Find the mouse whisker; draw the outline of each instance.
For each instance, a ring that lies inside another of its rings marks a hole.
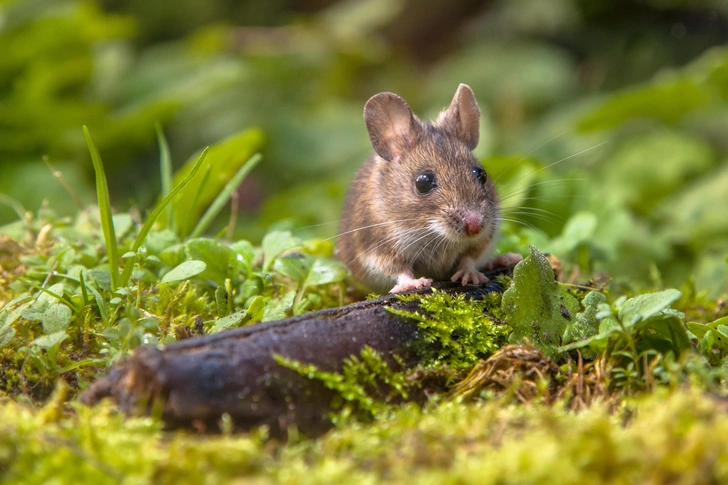
[[[577,181],[579,182],[587,180],[582,177],[579,178],[568,178],[554,179],[544,180],[536,182],[531,183],[524,187],[518,187],[519,190],[527,189],[539,186],[546,185],[555,185],[564,182]],[[515,181],[507,184],[500,184],[499,189],[507,188],[518,184]]]
[[[434,231],[428,228],[427,229],[427,230],[423,236],[421,236],[408,244],[400,249],[401,252],[404,252],[412,246],[421,240],[435,233]]]
[[[520,200],[524,202],[528,201],[549,202],[556,200],[563,199],[571,199],[575,200],[582,199],[582,200],[588,197],[584,195],[562,194],[560,195],[549,196],[535,197],[526,197]],[[518,207],[520,206],[504,204],[502,208],[511,208]]]
[[[551,211],[544,209],[535,207],[525,206],[517,206],[515,207],[511,207],[501,208],[499,214],[508,214],[529,213],[535,215],[542,215],[557,219],[563,219],[555,213]]]
[[[408,218],[410,219],[405,219],[390,221],[379,223],[369,225],[353,229],[336,235],[324,240],[329,240],[334,239],[343,235],[351,234],[352,233],[366,229],[394,224],[398,223],[414,221],[418,219],[415,218]]]
[[[525,195],[529,195],[532,188],[538,185],[534,184],[530,186],[517,189],[499,196],[499,203],[507,205],[505,203],[510,200],[519,198]],[[587,197],[581,194],[574,194],[566,193],[564,194],[544,194],[537,197],[536,196],[530,197],[525,197],[521,200],[539,200],[548,201],[559,198],[580,198],[582,199]],[[537,184],[540,185],[546,185],[544,184]]]
[[[367,249],[366,251],[356,256],[358,260],[367,254],[372,253],[381,247],[390,244],[394,245],[397,244],[401,244],[403,240],[407,242],[419,236],[422,231],[426,230],[426,228],[415,228],[402,232],[404,233],[398,233],[390,234],[385,237],[376,245]]]
[[[567,130],[553,137],[548,139],[532,149],[511,165],[505,170],[496,176],[494,183],[498,181],[502,176],[512,170],[518,165],[524,161],[537,150],[568,133],[575,131],[576,130]]]
[[[562,179],[548,180],[539,182],[535,182],[523,187],[514,186],[512,190],[502,191],[499,195],[500,201],[506,200],[512,196],[527,193],[532,189],[536,187],[543,186],[547,187],[554,186],[563,182],[572,181],[583,181],[583,178],[573,178],[571,179]],[[509,188],[516,184],[507,184],[500,187],[498,189]]]
[[[522,225],[538,233],[544,237],[548,239],[548,235],[543,231],[532,224],[525,221],[519,219],[509,218],[498,217],[497,220],[504,222],[509,222]],[[504,230],[506,229],[508,228],[504,228]]]
[[[595,149],[610,142],[607,141],[600,143],[558,160],[541,168],[527,174],[519,178],[510,184],[519,182],[525,178],[533,175],[561,163],[574,157],[578,156],[587,152]]]
[[[340,220],[332,221],[325,222],[306,226],[298,227],[291,229],[291,232],[298,232],[303,231],[309,229],[332,225],[335,224],[340,224],[341,220],[340,218]]]
[[[552,216],[543,214],[524,211],[519,211],[517,212],[510,212],[503,214],[509,216],[523,216],[531,218],[535,220],[543,221],[554,224],[559,224],[563,222],[563,220]]]
[[[447,239],[434,232],[434,236],[425,243],[423,244],[421,249],[417,253],[414,258],[416,261],[422,253],[434,242],[438,242],[438,243],[429,254],[433,255],[435,253],[436,249],[440,245],[442,241]]]

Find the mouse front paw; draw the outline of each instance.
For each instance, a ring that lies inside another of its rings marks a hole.
[[[455,282],[462,279],[462,285],[464,286],[470,283],[475,285],[489,281],[489,279],[481,272],[476,269],[474,260],[466,256],[461,262],[458,269],[452,277],[451,281]]]
[[[400,275],[397,280],[397,284],[389,292],[393,294],[414,289],[420,289],[430,287],[432,283],[432,279],[421,277],[423,278],[415,278],[409,275]]]

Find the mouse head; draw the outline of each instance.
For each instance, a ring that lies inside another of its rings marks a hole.
[[[381,208],[387,220],[405,219],[403,215],[416,219],[408,223],[430,229],[446,239],[468,241],[480,238],[492,238],[496,230],[497,196],[489,176],[471,153],[478,143],[480,111],[472,90],[462,83],[456,92],[451,104],[433,123],[423,123],[416,117],[403,99],[392,93],[381,93],[372,97],[365,106],[364,117],[373,148],[379,157],[375,161],[374,187],[382,201]]]

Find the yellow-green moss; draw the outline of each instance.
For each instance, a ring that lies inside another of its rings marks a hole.
[[[122,483],[126,484],[221,483],[236,479],[243,483],[339,483],[356,484],[389,483],[457,483],[466,484],[533,483],[558,484],[605,483],[722,483],[728,479],[728,418],[720,402],[695,389],[670,391],[665,388],[626,405],[621,412],[614,413],[601,404],[577,414],[558,406],[520,406],[501,401],[473,403],[445,402],[436,407],[421,409],[410,404],[382,415],[372,424],[350,422],[319,439],[281,444],[263,441],[260,434],[201,436],[184,432],[164,433],[154,419],[124,419],[108,406],[91,409],[74,405],[75,413],[61,412],[64,408],[57,400],[39,411],[11,401],[0,403],[0,476],[6,483]]]
[[[455,370],[468,369],[481,359],[485,358],[506,343],[511,327],[501,321],[502,311],[500,307],[501,295],[497,293],[489,293],[481,299],[468,299],[462,294],[456,296],[433,289],[432,294],[423,297],[415,296],[401,297],[404,301],[421,298],[420,311],[413,312],[390,308],[386,309],[395,314],[416,320],[422,333],[422,341],[414,344],[417,351],[422,357],[422,367],[448,367]]]

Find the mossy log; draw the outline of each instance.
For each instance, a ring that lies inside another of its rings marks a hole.
[[[163,348],[143,347],[113,367],[107,375],[96,382],[81,396],[81,401],[92,405],[109,396],[127,413],[148,413],[156,411],[169,428],[186,427],[212,431],[218,430],[221,417],[228,414],[237,430],[247,430],[262,425],[268,425],[273,435],[282,435],[291,424],[308,436],[318,435],[331,426],[329,418],[333,393],[317,380],[308,378],[278,364],[275,355],[314,365],[323,371],[339,371],[345,359],[359,354],[365,346],[373,347],[395,370],[399,365],[392,356],[409,368],[419,364],[411,345],[420,337],[417,322],[388,312],[387,307],[413,311],[419,309],[419,299],[403,302],[392,294],[379,298],[272,322],[263,323],[171,344]],[[454,294],[465,293],[473,299],[490,292],[501,291],[500,285],[492,281],[480,286],[465,286],[449,283],[436,283],[435,288]],[[415,293],[425,295],[431,292],[426,289]],[[491,278],[504,270],[488,273]]]

